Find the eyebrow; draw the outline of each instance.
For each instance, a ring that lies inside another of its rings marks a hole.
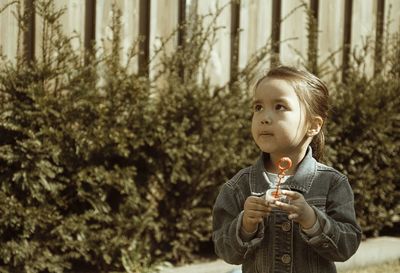
[[[273,102],[276,103],[281,103],[290,104],[289,100],[284,97],[279,97],[281,98],[274,99]],[[263,102],[263,101],[259,99],[255,99],[255,101],[254,99],[252,103],[253,105],[255,104],[259,104]]]
[[[289,100],[284,97],[279,97],[281,98],[274,99],[273,102],[277,103],[281,103],[290,104]]]

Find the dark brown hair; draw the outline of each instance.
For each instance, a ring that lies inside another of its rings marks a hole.
[[[295,91],[301,102],[303,102],[306,107],[306,114],[308,118],[315,116],[319,116],[323,119],[324,123],[328,116],[329,108],[329,92],[327,86],[317,77],[308,71],[286,66],[279,66],[270,70],[264,75],[258,79],[254,87],[254,91],[262,81],[267,78],[272,78],[286,80],[291,83]],[[325,143],[324,130],[324,125],[318,134],[314,136],[311,145],[313,152],[313,156],[319,161],[323,159],[323,155]]]

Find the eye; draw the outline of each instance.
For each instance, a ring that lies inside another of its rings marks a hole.
[[[283,111],[287,110],[287,107],[285,105],[281,104],[276,104],[275,106],[275,110],[279,111]]]
[[[258,112],[262,110],[263,109],[262,105],[259,104],[255,104],[253,107],[253,111],[256,112]]]

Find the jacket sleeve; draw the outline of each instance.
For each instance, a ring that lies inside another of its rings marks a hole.
[[[232,188],[232,186],[227,183],[223,185],[223,186],[216,200],[213,210],[213,240],[216,254],[226,262],[232,264],[241,264],[245,261],[246,256],[253,252],[255,248],[259,245],[264,236],[264,223],[260,224],[257,232],[254,238],[247,242],[243,241],[240,236],[240,231],[243,214],[243,207],[244,201],[240,201],[239,193]]]
[[[327,197],[326,212],[324,212],[314,206],[312,206],[320,223],[322,228],[322,233],[314,237],[310,238],[303,232],[301,232],[303,239],[318,253],[325,258],[331,261],[344,261],[350,258],[355,253],[359,246],[361,239],[361,229],[357,222],[354,207],[354,198],[352,190],[347,179],[344,175],[340,180],[335,183],[330,189]]]

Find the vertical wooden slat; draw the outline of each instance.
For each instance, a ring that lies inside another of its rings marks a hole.
[[[150,10],[151,6],[150,5],[151,0],[140,0],[139,5],[139,35],[143,38],[143,42],[140,45],[140,52],[138,60],[139,72],[140,75],[149,75],[149,67],[148,67],[150,47],[149,43],[150,39]]]
[[[280,41],[281,19],[281,0],[273,0],[272,5],[272,15],[271,28],[272,26],[271,33],[271,41],[272,49],[271,66],[275,66],[279,63],[280,47]]]
[[[5,55],[10,60],[15,63],[17,55],[23,55],[23,43],[17,44],[19,32],[18,23],[17,17],[15,15],[18,11],[19,6],[12,2],[8,1],[7,5],[0,4],[0,9],[4,9],[0,14],[0,47],[1,53]],[[23,39],[23,37],[20,38]]]
[[[96,0],[86,0],[85,5],[85,24],[84,43],[85,49],[91,50],[96,37],[95,36],[95,32],[96,25],[95,27],[96,17]]]
[[[395,33],[399,31],[400,19],[400,1],[398,0],[385,0],[385,14],[384,18],[388,18],[390,20],[390,24],[388,26],[386,21],[385,23],[385,28],[387,25],[387,30],[384,30],[393,35]]]
[[[318,36],[318,60],[319,66],[326,70],[320,72],[319,76],[325,80],[329,80],[331,76],[331,73],[324,73],[327,72],[337,70],[337,67],[341,66],[343,58],[342,52],[343,44],[344,14],[345,0],[338,0],[334,1],[319,1]],[[341,74],[337,76],[341,79]]]
[[[382,53],[383,43],[384,23],[385,1],[386,0],[378,0],[377,2],[376,27],[375,50],[374,71],[374,75],[378,75],[382,68]]]
[[[342,67],[343,65],[342,74],[342,81],[345,82],[347,81],[347,74],[349,66],[351,47],[351,36],[352,22],[352,18],[353,0],[345,0],[344,18],[343,45],[343,50]]]
[[[178,7],[178,23],[179,27],[178,36],[178,48],[183,48],[185,45],[186,25],[186,0],[179,0]],[[182,63],[179,68],[179,77],[184,80],[184,67]]]
[[[233,81],[236,77],[238,72],[239,62],[239,42],[240,20],[240,0],[233,0],[231,3],[231,43],[230,48],[231,46],[230,67],[230,80]]]
[[[376,26],[377,0],[353,0],[352,14],[351,43],[350,63],[356,65],[358,72],[361,72],[361,67],[364,76],[369,77],[373,77],[374,73],[374,53]]]
[[[90,54],[86,55],[86,59],[85,57],[85,63],[89,63],[88,62],[89,55],[93,53],[94,48],[93,47],[95,42],[96,34],[95,36],[96,30],[96,0],[86,0],[85,5],[85,18],[84,39],[84,44],[85,50]]]
[[[264,71],[269,68],[271,61],[271,27],[272,1],[258,0],[253,0],[249,1],[244,1],[241,6],[240,17],[240,38],[239,42],[240,46],[239,59],[239,68],[249,67],[257,66],[259,71]]]
[[[304,59],[307,55],[308,39],[306,32],[307,24],[305,5],[309,5],[309,0],[292,0],[288,1],[281,1],[281,13],[282,15],[280,33],[280,49],[279,58],[281,62],[286,65],[292,65],[297,66],[304,63]]]
[[[29,62],[33,61],[35,57],[35,5],[34,0],[25,0],[24,5],[25,13],[28,16],[27,27],[23,35],[23,52],[25,60]]]
[[[311,73],[318,74],[318,33],[319,25],[318,21],[319,15],[319,0],[310,0],[310,8],[312,19],[311,25],[309,31],[310,31],[309,35],[308,46],[308,57],[309,69]]]
[[[184,26],[186,19],[186,0],[179,0],[178,7],[178,24],[180,27],[178,33],[178,46],[182,47],[184,45],[185,35],[185,26]]]
[[[312,11],[316,19],[318,19],[319,13],[318,11],[319,7],[319,0],[310,0],[310,8]]]

